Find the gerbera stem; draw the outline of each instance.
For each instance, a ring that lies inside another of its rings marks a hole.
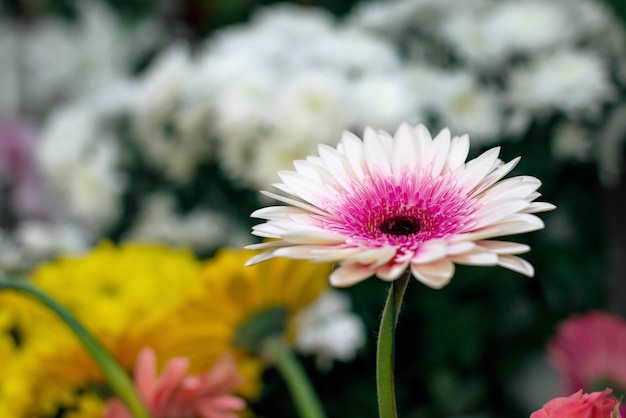
[[[324,418],[326,415],[316,394],[304,370],[292,352],[280,338],[272,338],[265,343],[265,353],[268,354],[285,381],[301,418]]]
[[[56,300],[26,280],[14,278],[0,278],[0,290],[9,289],[24,293],[34,298],[52,311],[67,325],[80,341],[84,348],[101,370],[111,387],[119,397],[127,406],[135,418],[150,418],[150,415],[135,391],[133,384],[128,375],[97,339],[78,321],[74,315]]]
[[[395,330],[402,299],[410,277],[410,272],[408,272],[400,278],[392,282],[383,311],[379,330],[377,346],[377,383],[379,414],[380,418],[397,418],[394,379],[394,354]]]

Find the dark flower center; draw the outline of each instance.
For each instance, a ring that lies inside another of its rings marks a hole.
[[[381,223],[379,227],[381,232],[392,235],[410,235],[419,232],[420,228],[420,222],[416,218],[409,216],[397,216],[385,220]]]

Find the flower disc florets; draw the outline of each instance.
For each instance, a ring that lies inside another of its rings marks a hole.
[[[448,283],[454,272],[454,263],[477,265],[500,265],[530,276],[534,274],[532,266],[515,255],[530,250],[526,245],[487,239],[543,228],[543,222],[532,213],[554,209],[554,205],[533,201],[541,195],[536,192],[541,183],[534,177],[520,176],[500,181],[518,162],[519,158],[505,164],[498,158],[499,148],[494,148],[467,162],[469,139],[467,135],[451,138],[448,130],[443,130],[434,139],[423,125],[412,127],[403,123],[393,137],[384,132],[366,128],[363,141],[346,131],[337,149],[320,144],[318,156],[294,162],[295,170],[279,172],[282,182],[274,186],[295,198],[263,192],[267,195],[290,205],[269,207],[256,211],[251,215],[268,221],[253,228],[253,234],[274,240],[248,247],[268,250],[248,261],[252,264],[274,257],[302,258],[317,262],[339,262],[340,266],[331,275],[331,284],[338,286],[349,286],[374,274],[384,280],[395,280],[408,269],[417,279],[434,288],[439,288]]]

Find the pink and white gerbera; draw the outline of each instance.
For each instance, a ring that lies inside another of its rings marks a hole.
[[[385,132],[366,128],[363,140],[348,132],[344,133],[338,146],[319,145],[319,155],[294,162],[295,171],[278,172],[282,182],[274,185],[288,196],[262,192],[268,196],[290,205],[268,207],[255,211],[251,216],[268,220],[253,227],[253,234],[270,240],[246,248],[266,250],[249,260],[248,265],[276,257],[308,259],[314,262],[340,262],[329,279],[333,286],[350,286],[373,275],[387,281],[395,280],[408,270],[420,281],[433,288],[444,287],[453,276],[455,263],[473,265],[499,265],[529,276],[534,274],[533,266],[515,255],[530,251],[527,245],[490,239],[496,237],[542,229],[544,224],[534,213],[554,209],[554,205],[533,201],[541,195],[536,191],[542,182],[533,177],[521,176],[501,180],[519,162],[519,157],[505,164],[498,157],[500,148],[494,148],[467,162],[470,138],[466,135],[451,138],[449,130],[443,130],[433,139],[425,126],[402,124],[393,137]]]

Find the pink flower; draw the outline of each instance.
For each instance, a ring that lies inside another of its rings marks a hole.
[[[564,382],[563,393],[571,393],[580,389],[587,391],[605,382],[610,382],[611,386],[619,392],[626,390],[626,321],[619,317],[605,313],[597,312],[592,312],[585,315],[572,317],[561,324],[555,336],[548,346],[548,354],[550,361],[563,378]]]
[[[15,118],[0,117],[0,182],[9,186],[9,195],[8,200],[13,216],[24,217],[44,217],[47,211],[46,200],[46,192],[42,175],[35,157],[35,128],[28,123],[22,120]]]
[[[531,414],[530,418],[606,418],[619,417],[617,410],[618,401],[613,397],[609,397],[612,389],[606,389],[602,392],[595,392],[588,394],[584,394],[581,390],[568,397],[559,397],[551,400],[545,404],[542,409],[536,411]]]
[[[235,411],[241,410],[245,407],[245,403],[242,399],[229,394],[234,389],[243,381],[242,377],[237,373],[234,362],[230,357],[226,357],[217,363],[211,371],[203,375],[197,376],[186,375],[189,363],[187,358],[179,357],[172,359],[166,366],[159,377],[156,373],[156,358],[153,350],[146,348],[141,351],[138,357],[135,368],[135,385],[140,397],[148,409],[153,418],[237,418]],[[107,403],[104,418],[133,418],[132,414],[120,400],[115,398]]]
[[[466,163],[470,145],[468,136],[452,137],[447,128],[433,138],[425,126],[402,124],[394,135],[366,128],[363,141],[347,131],[336,148],[320,144],[318,155],[294,163],[295,171],[278,172],[282,182],[275,185],[283,194],[263,193],[288,205],[268,207],[255,211],[251,216],[267,220],[253,228],[253,234],[270,240],[247,248],[266,250],[250,260],[248,265],[276,257],[307,259],[314,262],[339,262],[339,267],[331,274],[330,281],[334,286],[351,286],[373,275],[383,280],[394,281],[409,270],[414,277],[432,288],[441,288],[451,280],[456,264],[501,266],[532,277],[534,267],[517,255],[530,250],[527,245],[491,238],[527,232],[543,228],[544,224],[534,213],[555,209],[552,204],[533,201],[541,195],[537,192],[541,182],[534,177],[520,176],[502,180],[518,164],[519,158],[505,163],[498,158],[500,148],[494,148]]]

